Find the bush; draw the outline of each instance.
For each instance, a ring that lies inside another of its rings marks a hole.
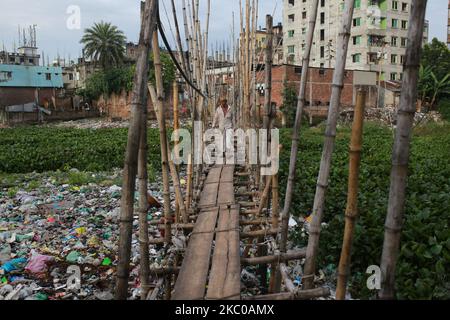
[[[0,172],[13,173],[25,173],[34,171],[41,172],[57,170],[68,170],[72,168],[76,168],[82,171],[105,171],[115,168],[122,168],[127,140],[127,129],[111,129],[87,130],[60,128],[50,128],[29,127],[25,128],[0,129],[0,147],[2,151],[0,155]],[[159,131],[155,129],[149,129],[148,137],[149,147],[149,164],[157,171],[160,167]],[[80,177],[72,177],[76,180]]]
[[[128,91],[128,92],[132,90],[134,71],[135,73],[135,66],[125,67],[111,68],[106,71],[101,70],[96,72],[89,77],[86,82],[86,89],[81,89],[76,93],[80,96],[86,97],[91,100],[95,100],[99,98],[102,94],[107,96],[113,93],[119,93],[123,90]]]
[[[441,114],[443,119],[447,121],[450,121],[450,98],[446,98],[448,99],[444,99],[439,102],[438,109]]]
[[[398,299],[450,299],[450,280],[447,274],[450,269],[450,232],[449,228],[450,214],[450,159],[448,155],[450,148],[450,125],[429,127],[426,131],[418,131],[413,139],[410,163],[404,228],[402,234],[401,251],[397,268]],[[384,235],[384,221],[386,216],[389,191],[393,135],[389,129],[367,124],[364,131],[364,140],[360,178],[359,203],[360,218],[357,223],[352,257],[351,278],[349,282],[350,292],[357,298],[370,298],[374,294],[366,288],[366,268],[371,265],[379,265]],[[346,201],[348,170],[348,149],[350,134],[350,128],[342,128],[337,136],[329,187],[325,204],[324,221],[328,225],[322,230],[319,251],[318,266],[334,271],[339,261],[343,232]],[[322,129],[304,129],[301,135],[296,184],[293,197],[294,201],[291,212],[298,217],[308,215],[312,209],[322,149],[323,137]],[[280,138],[284,146],[280,163],[280,190],[283,197],[288,172],[291,137],[290,130],[284,130]],[[292,238],[298,245],[307,245],[307,238],[301,236],[300,232],[293,232]]]

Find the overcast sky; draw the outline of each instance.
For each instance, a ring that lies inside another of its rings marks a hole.
[[[45,56],[49,55],[51,60],[58,54],[67,58],[70,54],[72,59],[79,56],[81,52],[81,46],[79,42],[85,28],[90,26],[95,22],[103,20],[117,25],[126,35],[129,41],[137,42],[139,30],[139,0],[45,0],[35,1],[23,0],[7,1],[1,0],[2,6],[0,13],[0,43],[1,49],[5,45],[8,50],[12,49],[14,42],[18,43],[18,25],[25,27],[33,24],[37,25],[38,42],[39,50],[45,52]],[[211,44],[230,40],[232,20],[232,12],[235,11],[236,23],[236,28],[239,28],[239,0],[211,0],[212,6],[211,15],[210,36]],[[427,18],[430,22],[430,39],[436,37],[445,42],[447,31],[447,9],[448,4],[446,0],[429,0]],[[274,14],[275,23],[282,22],[282,0],[260,0],[259,17],[259,25],[265,25],[265,14]],[[162,0],[165,6],[161,5],[161,16],[168,37],[172,41],[173,37],[167,19],[165,8],[168,16],[172,17],[170,0]],[[81,13],[81,22],[80,29],[76,29],[76,24],[72,24],[72,29],[67,28],[67,21],[72,16],[67,10],[72,6],[79,6]],[[205,14],[206,0],[200,0],[201,6],[200,18],[204,21],[206,20]],[[183,19],[179,10],[179,20]],[[182,0],[175,0],[178,4]]]

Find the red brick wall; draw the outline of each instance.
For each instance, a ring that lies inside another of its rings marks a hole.
[[[131,94],[124,91],[120,94],[113,94],[106,99],[102,97],[97,101],[94,102],[94,106],[104,113],[110,118],[117,118],[125,120],[129,119],[131,115]],[[167,97],[163,103],[164,108],[166,112],[167,119],[171,119],[173,116],[173,111],[172,102],[173,100],[171,91],[165,96]],[[151,99],[149,98],[147,102],[148,111],[148,115],[149,119],[156,119],[155,113]]]
[[[311,68],[309,71],[306,92],[306,99],[308,102],[312,100],[314,104],[319,102],[323,105],[328,104],[331,94],[331,87],[333,75],[333,69],[324,69],[324,74],[322,75],[319,68]],[[301,74],[295,72],[295,66],[289,65],[284,65],[282,66],[274,66],[272,70],[272,101],[276,103],[280,107],[283,103],[283,92],[284,82],[286,81],[288,85],[294,87],[298,93]],[[343,106],[351,106],[353,103],[353,71],[347,71],[344,81],[344,87],[341,100]],[[264,97],[260,96],[260,103],[264,103]],[[264,79],[264,77],[261,73],[258,78]],[[311,98],[310,92],[312,92],[312,96]]]

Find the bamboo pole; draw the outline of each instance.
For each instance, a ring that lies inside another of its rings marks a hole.
[[[306,249],[302,249],[302,250],[291,251],[286,253],[280,253],[269,256],[256,257],[252,258],[241,258],[241,264],[247,266],[247,265],[251,265],[268,264],[276,262],[276,263],[280,262],[284,262],[292,260],[296,260],[304,258],[306,254]]]
[[[157,105],[158,113],[158,123],[160,135],[161,159],[161,164],[163,183],[163,190],[165,226],[165,231],[164,235],[165,243],[168,244],[171,242],[171,222],[172,218],[170,206],[169,166],[168,148],[165,115],[165,111],[163,105],[163,99],[164,93],[162,77],[162,67],[160,55],[160,50],[158,40],[158,34],[155,30],[153,34],[153,50],[155,71],[156,93],[156,101],[153,99],[153,105]]]
[[[131,253],[132,227],[133,218],[134,196],[136,181],[139,143],[140,137],[142,108],[147,105],[146,85],[149,66],[148,58],[151,46],[151,36],[156,27],[156,1],[152,1],[148,0],[145,4],[142,20],[139,41],[139,52],[134,79],[132,95],[131,116],[123,175],[123,181],[120,218],[119,259],[117,270],[117,278],[115,292],[115,299],[120,300],[124,300],[127,298],[129,270],[129,264]]]
[[[184,202],[179,178],[178,171],[175,165],[171,159],[168,160],[170,174],[172,179],[175,193],[176,200],[176,204],[179,210],[180,216],[179,218],[178,216],[176,221],[178,224],[181,218],[184,223],[188,223],[189,217]],[[149,88],[150,95],[153,101],[158,101],[157,94],[153,85],[149,84],[148,88]],[[158,106],[158,112],[156,112],[158,123],[164,122],[161,119],[161,115],[159,111],[160,106]],[[168,147],[168,141],[164,144]],[[170,152],[167,148],[167,154]]]
[[[179,114],[178,109],[179,99],[178,84],[175,79],[173,83],[173,117],[174,139],[175,139],[174,152],[178,157],[179,153],[179,147],[178,142],[179,138],[178,134],[179,126]],[[180,201],[184,201],[181,194],[181,198],[180,200],[176,194],[177,198],[175,209],[175,220],[178,224],[180,221]],[[179,170],[178,165],[177,167],[176,165],[176,170],[178,176]],[[179,179],[177,182],[179,183]],[[174,0],[172,0],[173,3]]]
[[[382,282],[381,290],[379,294],[381,299],[395,299],[395,276],[396,264],[398,257],[405,201],[405,196],[410,149],[413,121],[416,109],[418,77],[425,16],[427,1],[413,0],[411,7],[411,14],[408,35],[408,44],[404,69],[404,76],[398,114],[398,122],[395,136],[392,159],[391,180],[388,209],[385,225],[385,231],[382,255],[381,260]]]
[[[286,292],[264,295],[253,296],[249,296],[243,297],[243,300],[307,300],[316,298],[325,297],[330,295],[330,289],[325,287],[320,287],[314,289],[297,291],[294,293]]]
[[[287,247],[288,229],[288,225],[290,217],[290,206],[291,208],[293,190],[295,182],[296,168],[298,156],[299,139],[302,115],[305,103],[307,79],[310,60],[310,55],[313,43],[314,33],[316,24],[319,0],[313,0],[311,4],[311,13],[309,17],[309,25],[306,40],[305,52],[304,52],[301,77],[295,122],[293,130],[288,179],[287,183],[283,210],[281,215],[282,217],[281,236],[280,243],[280,251],[285,252]]]
[[[175,0],[171,0],[172,10],[175,27],[176,37],[177,44],[179,53],[181,57],[182,66],[184,67],[185,72],[190,79],[190,74],[188,66],[186,59],[186,57],[184,54],[183,47],[180,34],[180,30],[177,15],[175,3]]]
[[[348,187],[347,206],[345,216],[345,226],[343,242],[338,270],[338,274],[336,294],[336,300],[345,300],[347,278],[348,279],[350,271],[351,251],[355,226],[358,215],[357,201],[358,197],[358,186],[360,162],[361,154],[363,131],[364,113],[366,94],[364,90],[359,90],[357,94],[356,106],[355,106],[351,140],[350,147],[350,153]]]
[[[304,289],[311,289],[313,286],[316,260],[319,242],[320,232],[326,192],[331,168],[331,160],[335,142],[336,129],[344,78],[346,61],[351,28],[352,24],[353,12],[355,0],[346,0],[342,23],[337,45],[336,63],[336,67],[334,72],[332,90],[328,115],[327,126],[325,132],[325,139],[315,197],[312,216],[312,221],[310,226],[306,260],[304,269],[303,286]]]
[[[181,189],[178,171],[173,161],[169,160],[169,167],[172,179],[177,202],[177,204],[183,223],[188,223],[189,221],[189,217],[184,203],[182,191]]]
[[[278,188],[279,190],[278,174],[272,175],[272,229],[279,229],[279,197]],[[280,276],[277,270],[278,266],[276,262],[271,265],[271,274],[269,286],[269,293],[275,293],[280,285]]]
[[[271,236],[275,235],[280,231],[277,229],[272,228],[270,229],[264,229],[253,231],[245,232],[241,232],[241,238],[255,238],[263,236]]]
[[[260,199],[260,202],[255,216],[259,217],[260,216],[263,209],[263,208],[267,207],[267,202],[269,195],[269,194],[271,191],[271,185],[272,181],[271,177],[268,176],[267,180],[266,178],[266,184]]]
[[[279,268],[281,275],[281,276],[286,288],[289,292],[294,293],[297,291],[297,286],[296,288],[289,276],[289,273],[286,264],[282,263],[279,264]]]
[[[266,21],[267,35],[266,39],[265,62],[265,97],[264,106],[263,129],[270,130],[269,126],[271,110],[272,98],[272,74],[273,56],[272,58],[273,50],[273,17],[269,15],[266,16]]]
[[[148,210],[148,182],[147,159],[148,148],[147,143],[147,121],[148,111],[146,106],[144,106],[142,112],[142,119],[138,159],[138,170],[139,192],[139,227],[140,261],[140,271],[141,293],[141,299],[145,300],[150,289],[149,282],[149,273],[150,269],[149,258],[149,243],[148,222],[147,218]]]

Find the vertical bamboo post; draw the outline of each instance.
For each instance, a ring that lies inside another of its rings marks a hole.
[[[385,231],[382,255],[381,260],[382,282],[381,290],[379,295],[381,299],[395,299],[395,274],[396,266],[399,250],[405,200],[405,195],[410,149],[413,121],[416,109],[418,77],[425,16],[427,1],[413,0],[411,7],[411,14],[408,35],[408,44],[404,69],[404,76],[398,114],[398,123],[395,135],[392,160],[391,181],[389,197],[388,210],[385,225]]]
[[[281,214],[282,219],[281,222],[281,233],[280,248],[281,252],[286,252],[291,203],[292,203],[292,195],[294,191],[295,175],[295,171],[297,166],[298,148],[301,124],[302,120],[303,110],[305,106],[306,86],[308,79],[309,59],[310,59],[314,36],[314,30],[316,26],[317,14],[319,4],[319,0],[314,0],[311,5],[311,13],[309,17],[309,23],[308,32],[306,36],[306,43],[305,52],[303,57],[302,70],[297,106],[297,111],[295,119],[294,129],[292,135],[291,155],[289,165],[289,170],[288,181],[286,187],[286,194],[284,200],[284,206],[283,211]]]
[[[266,16],[266,21],[267,35],[266,39],[265,62],[265,94],[264,107],[263,128],[269,131],[269,126],[271,110],[272,100],[272,80],[273,50],[273,17],[269,15]]]
[[[148,212],[148,182],[147,159],[148,146],[147,145],[147,116],[148,112],[145,105],[143,112],[140,137],[140,141],[138,159],[138,170],[139,192],[139,234],[140,256],[140,271],[141,293],[141,299],[145,301],[149,290],[149,275],[150,271],[149,262],[149,245],[148,222],[147,216]]]
[[[158,123],[160,135],[161,159],[161,164],[163,183],[164,215],[165,221],[164,236],[166,245],[171,242],[171,226],[172,218],[170,206],[171,200],[170,202],[169,169],[169,164],[166,127],[165,112],[163,105],[163,99],[164,93],[162,77],[162,67],[160,55],[160,50],[158,40],[158,34],[155,30],[153,34],[153,50],[155,71],[156,93],[157,94],[156,101],[153,101],[154,105],[157,105],[158,119]]]
[[[178,84],[176,80],[175,79],[172,86],[173,96],[173,120],[174,136],[175,142],[174,151],[178,156],[179,150],[178,145],[178,141],[179,137],[177,131],[179,128],[179,116],[178,109],[179,99],[178,94],[179,96],[178,89]],[[175,207],[175,220],[178,224],[180,221],[180,208],[178,199],[177,199]],[[178,173],[178,169],[177,167],[177,171]]]
[[[178,171],[173,161],[169,157],[169,168],[170,173],[173,183],[175,193],[176,201],[176,205],[179,209],[179,216],[175,222],[180,223],[181,220],[184,223],[188,223],[189,218],[187,212],[183,198]],[[152,101],[158,101],[157,94],[153,85],[149,84],[149,90]],[[156,113],[158,123],[162,122],[161,121],[161,117],[159,112]],[[167,148],[169,145],[168,140],[166,144]],[[170,152],[170,150],[167,150],[168,155]]]
[[[359,90],[357,94],[356,106],[355,106],[350,147],[349,173],[348,182],[348,186],[347,205],[345,215],[345,225],[343,242],[338,270],[338,274],[336,294],[336,300],[345,300],[347,279],[348,279],[350,271],[351,251],[356,221],[358,214],[357,202],[358,196],[358,191],[359,173],[361,153],[363,133],[364,112],[366,97],[365,91]]]
[[[177,45],[181,60],[184,70],[188,77],[190,77],[190,74],[188,66],[185,55],[184,54],[183,47],[181,39],[180,30],[177,15],[175,3],[175,0],[171,0],[171,2],[173,17],[175,26],[176,40]]]
[[[295,122],[292,135],[292,142],[291,147],[289,171],[284,202],[284,207],[281,215],[282,219],[280,246],[280,251],[285,253],[287,248],[288,228],[288,224],[290,217],[290,209],[292,201],[292,196],[294,187],[296,168],[298,156],[299,138],[303,111],[305,103],[307,79],[310,60],[310,55],[313,43],[314,33],[316,24],[319,0],[314,0],[311,4],[311,13],[309,17],[309,25],[307,33],[305,50],[303,58],[301,78],[299,88],[299,92]],[[279,287],[278,285],[277,291],[279,291]]]
[[[251,18],[250,11],[250,0],[246,0],[245,27],[245,48],[244,52],[245,56],[245,68],[244,75],[245,79],[244,94],[244,100],[245,98],[244,107],[244,118],[245,128],[248,128],[250,123],[250,100],[251,102],[250,95],[250,67],[251,69],[250,62],[250,22]]]
[[[133,219],[134,195],[136,184],[138,154],[142,117],[142,108],[147,105],[147,100],[146,87],[149,64],[148,58],[151,46],[151,36],[156,26],[156,1],[147,0],[145,4],[140,33],[139,42],[139,52],[133,86],[132,97],[131,118],[124,166],[121,204],[120,223],[119,254],[119,260],[117,268],[117,278],[115,292],[115,299],[120,300],[127,299],[129,270],[129,264],[131,253],[132,225]]]
[[[313,208],[312,221],[310,226],[303,281],[303,289],[310,289],[313,287],[317,253],[318,249],[322,218],[324,208],[325,196],[328,185],[329,174],[330,176],[332,154],[335,142],[337,121],[338,117],[342,90],[344,85],[344,78],[346,61],[351,28],[352,24],[353,12],[355,0],[346,0],[345,5],[342,23],[337,45],[336,66],[333,77],[333,82],[328,115],[327,126],[325,132],[325,138],[323,150]]]

